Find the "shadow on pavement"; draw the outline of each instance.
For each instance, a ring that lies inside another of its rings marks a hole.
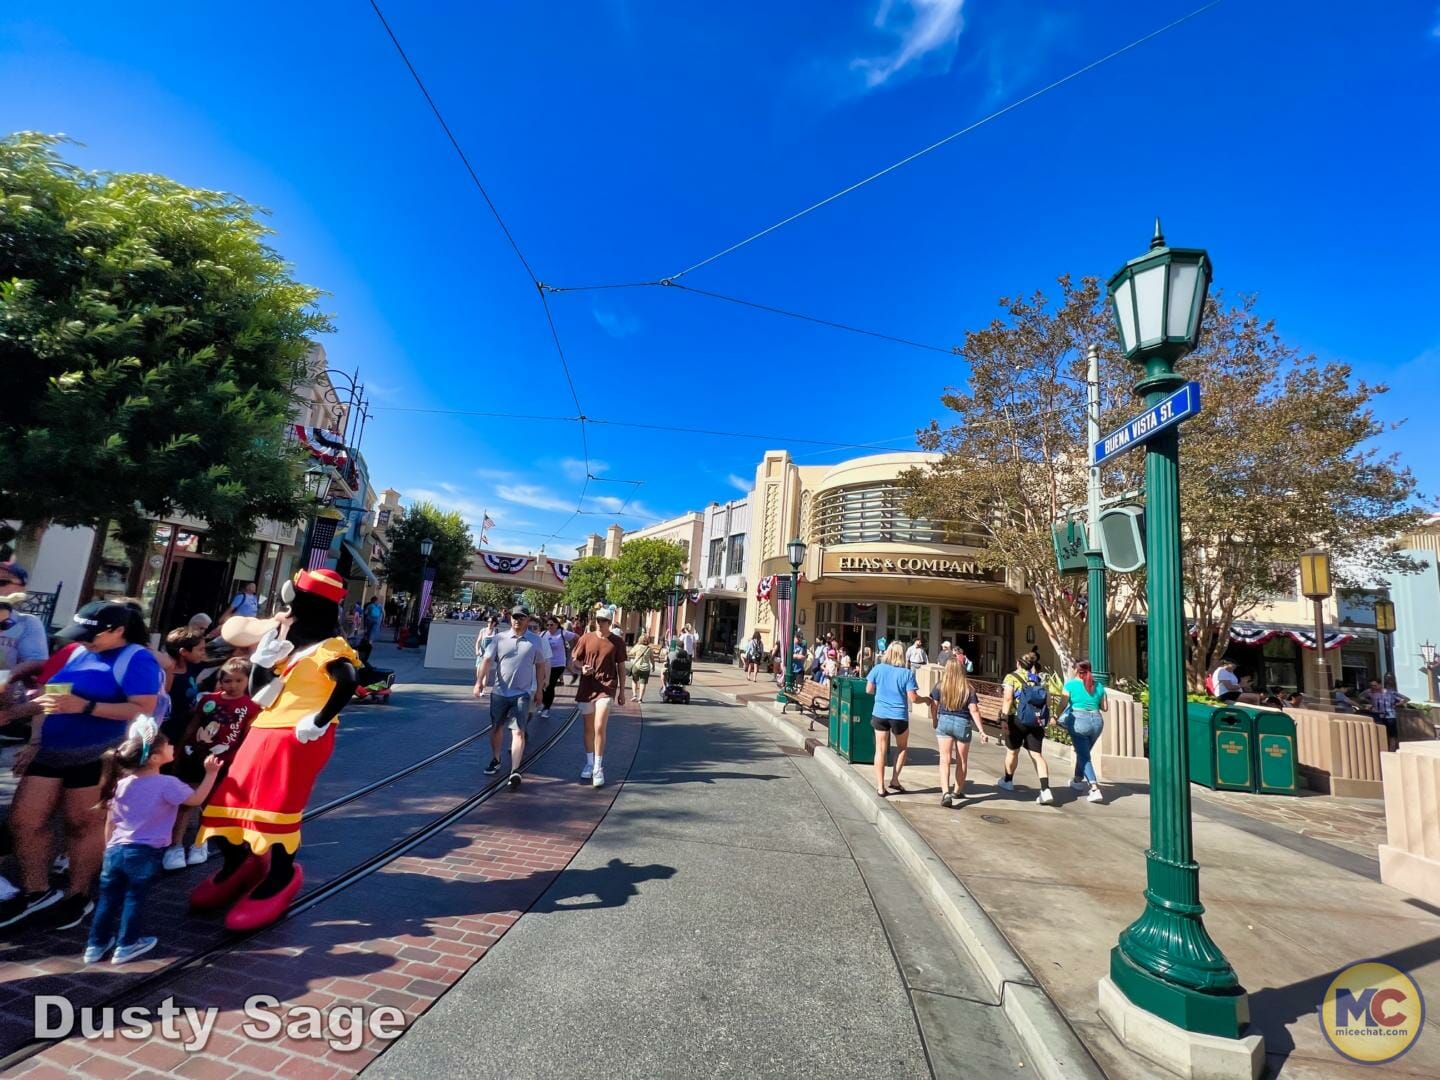
[[[610,860],[605,867],[586,870],[565,870],[547,893],[529,911],[537,913],[552,913],[624,906],[630,898],[639,895],[637,884],[645,881],[670,879],[677,872],[675,867],[658,864],[640,866],[628,864],[618,857]],[[570,898],[578,899],[594,896],[594,901],[567,903],[560,902]]]

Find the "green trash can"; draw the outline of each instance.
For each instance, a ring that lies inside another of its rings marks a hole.
[[[1213,790],[1256,791],[1255,746],[1255,720],[1253,711],[1229,706],[1217,707],[1190,701],[1187,705],[1187,719],[1190,780]]]
[[[1256,730],[1255,743],[1257,787],[1261,793],[1296,795],[1300,788],[1296,750],[1296,728],[1294,720],[1282,711],[1254,710]]]
[[[838,699],[838,738],[834,748],[841,757],[852,763],[872,763],[875,755],[875,740],[871,720],[874,704],[874,696],[866,691],[866,680],[862,678],[845,677],[835,679],[831,686],[832,709]]]

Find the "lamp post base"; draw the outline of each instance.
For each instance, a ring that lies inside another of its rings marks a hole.
[[[1133,1002],[1111,977],[1104,977],[1099,982],[1099,1011],[1106,1024],[1127,1048],[1172,1072],[1190,1080],[1258,1080],[1264,1071],[1266,1060],[1263,1035],[1246,1026],[1236,1038],[1193,1032]],[[1249,1014],[1244,993],[1229,997],[1229,1008],[1234,1015]],[[1116,950],[1112,955],[1112,975],[1116,965],[1122,964],[1137,972]],[[1155,981],[1152,977],[1141,972],[1142,977]]]

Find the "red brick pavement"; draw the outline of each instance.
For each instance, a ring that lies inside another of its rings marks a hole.
[[[399,1010],[407,1026],[466,972],[550,886],[604,817],[633,761],[640,730],[639,708],[626,706],[612,720],[605,764],[612,783],[599,791],[576,781],[582,757],[579,723],[535,767],[518,793],[503,792],[418,848],[313,909],[210,959],[204,966],[182,973],[143,1003],[153,1010],[168,996],[180,1007],[217,1008],[220,1014],[203,1049],[183,1049],[194,1037],[186,1020],[178,1020],[179,1041],[156,1035],[139,1043],[112,1037],[74,1038],[47,1048],[9,1073],[33,1079],[64,1076],[124,1078],[172,1074],[200,1079],[268,1075],[303,1080],[353,1075],[383,1051],[389,1040],[367,1035],[356,1049],[334,1049],[323,1039],[289,1036],[260,1042],[245,1031],[244,1001],[255,994],[270,994],[285,1006],[312,1005],[322,1009],[391,1006]],[[76,991],[95,1001],[93,975],[125,970],[105,967],[56,977],[53,989],[31,980],[29,994]],[[190,919],[197,942],[208,944],[216,932],[212,922]],[[33,1020],[27,1012],[22,1021],[27,1032]]]

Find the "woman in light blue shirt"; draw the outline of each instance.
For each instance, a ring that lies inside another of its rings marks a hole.
[[[884,799],[888,794],[884,778],[891,733],[896,737],[897,755],[888,789],[900,793],[906,792],[898,781],[905,762],[908,744],[909,706],[917,700],[918,684],[914,672],[906,662],[905,647],[898,641],[891,643],[879,662],[869,673],[866,690],[875,698],[871,722],[876,734],[876,752],[874,763],[878,795]]]

